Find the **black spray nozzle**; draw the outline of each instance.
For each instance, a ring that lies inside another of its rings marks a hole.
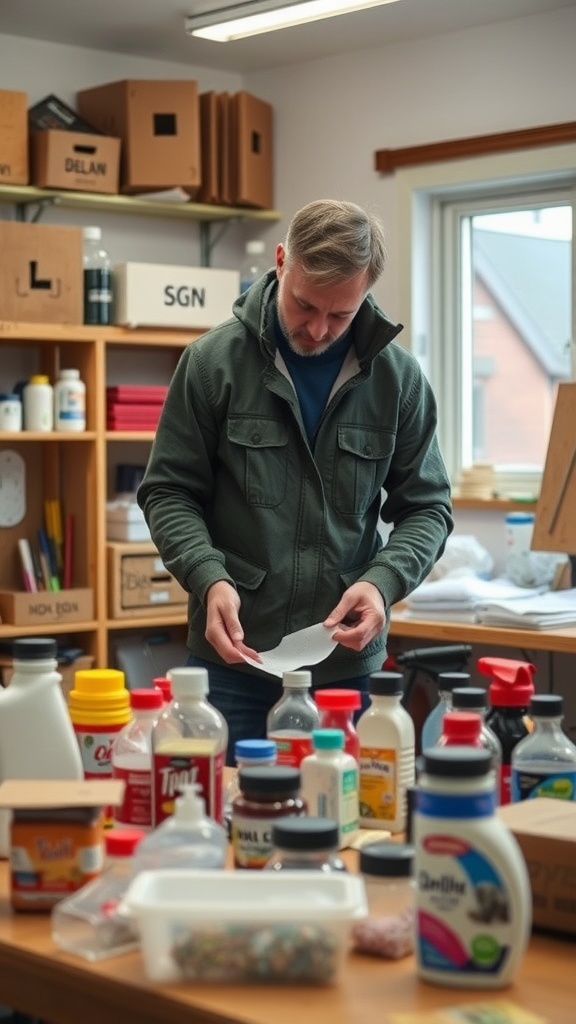
[[[458,645],[440,646],[414,649],[395,655],[395,660],[398,665],[404,668],[427,673],[435,679],[442,673],[460,671],[466,667],[472,653],[472,646],[467,644],[456,644]]]

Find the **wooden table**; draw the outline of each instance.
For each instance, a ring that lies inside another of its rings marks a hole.
[[[6,862],[0,863],[0,1002],[55,1024],[292,1024],[296,1021],[308,1024],[387,1024],[393,1012],[413,1012],[474,1001],[506,999],[543,1017],[550,1024],[573,1024],[576,1011],[575,941],[541,936],[533,937],[514,986],[498,991],[459,990],[429,985],[417,980],[412,956],[396,962],[350,954],[338,983],[328,987],[307,987],[195,985],[159,986],[146,980],[139,953],[128,954],[93,965],[58,950],[51,940],[49,915],[12,913],[7,894],[8,871]]]
[[[499,646],[524,650],[541,650],[553,653],[576,653],[576,627],[545,630],[498,627],[457,621],[417,618],[408,615],[402,605],[392,607],[390,635],[394,637],[417,638],[446,643],[466,643],[485,646]]]

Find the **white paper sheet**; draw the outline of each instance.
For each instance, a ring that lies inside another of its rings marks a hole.
[[[284,672],[319,663],[327,658],[336,646],[336,641],[332,640],[331,631],[319,623],[285,636],[277,647],[269,651],[261,652],[261,663],[248,657],[243,657],[246,662],[256,668],[282,678]]]

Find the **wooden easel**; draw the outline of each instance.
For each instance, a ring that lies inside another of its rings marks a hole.
[[[576,554],[576,381],[559,384],[554,415],[536,514],[531,546],[533,550],[561,552]]]

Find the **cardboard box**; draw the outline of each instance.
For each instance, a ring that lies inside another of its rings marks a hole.
[[[561,799],[543,798],[538,797],[514,804],[505,805],[499,808],[498,815],[508,826],[517,838],[528,867],[533,901],[533,927],[576,935],[576,802]]]
[[[88,588],[76,588],[58,592],[42,591],[37,593],[10,591],[0,591],[0,614],[4,624],[19,625],[29,625],[43,627],[49,624],[59,623],[87,622],[93,619],[94,612],[93,591]]]
[[[200,126],[198,89],[196,80],[124,80],[77,92],[77,103],[80,114],[107,135],[119,137],[122,141],[120,186],[122,192],[134,192],[177,187],[196,189],[201,183]]]
[[[31,181],[35,186],[111,194],[118,193],[119,186],[120,140],[108,136],[57,130],[47,130],[33,133],[30,137],[30,155]]]
[[[27,94],[23,92],[0,90],[0,184],[15,184],[26,185],[28,181],[28,153]]]
[[[131,262],[114,266],[115,323],[132,327],[141,326],[208,329],[231,317],[232,304],[240,293],[239,271],[208,268]]]
[[[273,168],[273,109],[270,104],[244,91],[240,91],[231,98],[231,116],[232,148],[231,161],[233,169],[233,205],[270,209],[274,207]]]
[[[114,619],[123,618],[166,615],[186,610],[188,595],[175,579],[166,569],[154,545],[150,543],[108,544],[109,616]]]
[[[6,221],[0,223],[0,319],[9,321],[81,324],[83,317],[82,234],[81,228]]]

